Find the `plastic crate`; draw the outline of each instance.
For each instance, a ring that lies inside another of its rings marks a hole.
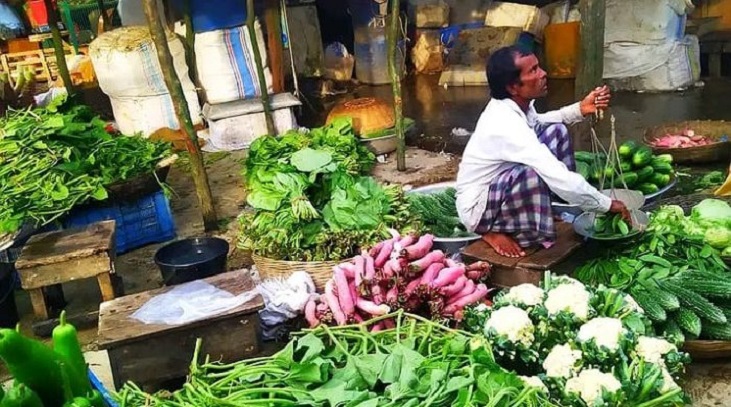
[[[97,390],[101,395],[107,407],[118,407],[118,405],[114,399],[111,393],[107,390],[103,384],[90,368],[88,371],[88,377],[92,385],[93,389]]]
[[[84,227],[89,224],[105,220],[116,220],[116,252],[120,254],[151,243],[159,243],[173,239],[176,235],[174,221],[168,201],[163,192],[160,191],[144,197],[134,202],[94,208],[86,208],[73,211],[64,219],[63,224],[64,228]]]

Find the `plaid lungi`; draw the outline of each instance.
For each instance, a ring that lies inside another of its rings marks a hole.
[[[549,188],[532,167],[520,164],[515,164],[498,175],[489,185],[486,210],[476,231],[482,234],[493,232],[512,235],[522,248],[555,241],[556,235],[551,204],[552,194]],[[565,124],[552,124],[535,129],[539,140],[548,147],[550,151],[572,171],[576,170],[571,138]]]

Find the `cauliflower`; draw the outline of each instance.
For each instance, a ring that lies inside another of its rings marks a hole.
[[[582,342],[587,342],[593,339],[598,347],[604,347],[612,351],[616,351],[619,347],[619,340],[625,332],[621,320],[614,318],[609,318],[599,317],[591,320],[581,326],[577,337],[577,341]]]
[[[572,313],[580,320],[584,321],[588,318],[589,310],[589,301],[590,295],[583,285],[579,284],[570,283],[568,284],[562,284],[549,291],[545,303],[549,315],[555,315],[562,311],[566,311]]]
[[[507,294],[501,299],[504,301],[515,304],[520,304],[528,306],[534,306],[539,304],[543,301],[544,295],[544,290],[532,284],[525,283],[511,288]]]
[[[487,321],[484,329],[485,334],[489,336],[490,331],[493,330],[498,335],[506,337],[511,343],[521,343],[527,347],[533,343],[534,339],[534,326],[526,311],[514,306],[507,306],[494,311]]]
[[[535,376],[518,376],[523,382],[526,387],[539,389],[547,394],[549,392],[547,387],[539,377]]]
[[[635,350],[640,357],[647,362],[663,366],[665,364],[663,356],[672,351],[677,351],[677,347],[664,339],[642,336],[638,338],[638,342]]]
[[[597,369],[588,369],[582,371],[577,377],[571,378],[567,381],[565,386],[566,392],[579,394],[582,400],[589,406],[593,406],[597,400],[601,400],[603,389],[610,393],[614,393],[621,389],[621,384],[612,374],[604,373]]]
[[[628,294],[626,294],[624,298],[626,305],[627,308],[633,311],[639,312],[640,313],[644,313],[644,310],[643,310],[632,296]]]
[[[546,372],[547,377],[564,378],[568,378],[573,376],[577,370],[576,364],[582,357],[582,352],[578,350],[574,350],[567,344],[554,346],[544,361],[542,365]]]
[[[661,394],[664,394],[679,388],[678,384],[675,381],[668,371],[664,366],[662,369],[662,376],[663,382],[662,386],[659,390]]]

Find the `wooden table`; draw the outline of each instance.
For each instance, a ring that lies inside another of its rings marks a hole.
[[[166,287],[119,298],[100,305],[98,340],[99,348],[108,350],[115,385],[118,389],[127,381],[132,381],[149,391],[157,390],[166,381],[184,377],[188,374],[196,340],[200,337],[203,341],[201,356],[210,355],[211,360],[220,360],[226,363],[244,359],[259,353],[259,310],[265,306],[260,295],[240,306],[215,316],[181,325],[144,324],[130,316],[155,296],[166,292],[175,287]],[[251,290],[256,286],[247,271],[235,271],[215,276],[202,280],[235,295]]]
[[[538,285],[542,279],[545,271],[551,269],[580,248],[583,244],[583,240],[573,230],[572,225],[564,222],[556,222],[557,241],[550,249],[531,249],[526,251],[527,255],[521,258],[511,258],[502,256],[496,253],[488,244],[481,240],[466,247],[461,254],[465,257],[488,262],[493,266],[491,278],[494,285],[501,287],[511,287],[525,283]]]
[[[104,221],[91,224],[83,228],[57,231],[36,235],[30,238],[22,250],[16,265],[20,278],[22,287],[29,292],[34,312],[37,318],[47,320],[49,316],[43,291],[44,288],[81,279],[97,278],[103,301],[115,299],[115,290],[111,280],[111,275],[114,271],[115,247],[115,221]]]

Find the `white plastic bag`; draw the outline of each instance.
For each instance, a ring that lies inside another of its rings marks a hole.
[[[217,315],[246,303],[260,293],[256,288],[238,295],[234,295],[201,280],[197,280],[177,286],[168,292],[153,297],[134,313],[132,317],[146,324],[180,325]]]

